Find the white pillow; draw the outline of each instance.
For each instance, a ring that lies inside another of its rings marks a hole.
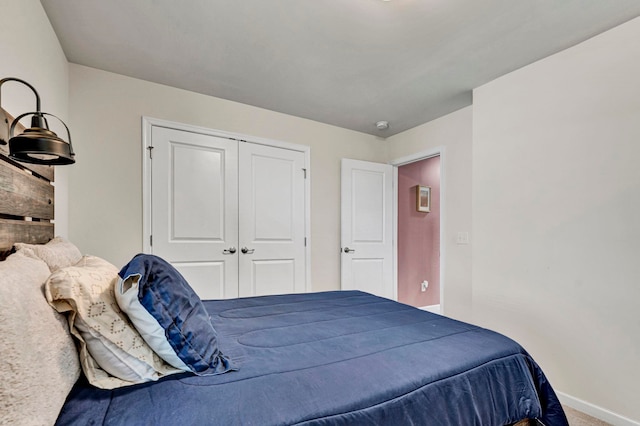
[[[158,379],[159,375],[152,366],[127,353],[99,333],[95,331],[84,322],[81,317],[77,316],[74,324],[86,343],[89,352],[99,366],[108,373],[123,380],[135,383],[139,383]]]
[[[2,355],[0,373],[0,424],[23,425],[50,425],[54,424],[67,396],[80,374],[78,353],[64,316],[58,313],[47,304],[42,287],[50,273],[46,263],[36,257],[29,248],[13,254],[0,264],[0,344]]]
[[[46,298],[58,312],[67,312],[71,331],[80,341],[80,359],[83,370],[90,383],[97,387],[109,389],[156,380],[162,376],[180,372],[167,364],[153,352],[117,305],[114,296],[114,285],[118,278],[118,270],[107,261],[93,256],[84,256],[76,265],[61,269],[51,275],[45,285]]]
[[[17,251],[27,248],[32,249],[36,256],[46,262],[51,272],[54,272],[61,268],[67,267],[75,264],[82,258],[82,254],[76,246],[62,237],[58,236],[47,243],[43,245],[16,243],[15,247]]]

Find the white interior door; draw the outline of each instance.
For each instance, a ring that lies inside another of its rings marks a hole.
[[[151,233],[153,240],[151,252],[169,261],[184,276],[201,298],[208,299],[238,297],[238,220],[237,141],[208,135],[156,126],[152,126],[151,207],[152,217]]]
[[[341,178],[341,286],[343,290],[360,290],[392,299],[394,298],[393,261],[393,213],[393,166],[389,165],[355,160],[343,159]]]
[[[240,297],[287,293],[304,292],[306,288],[305,211],[305,156],[303,152],[249,143],[241,142],[239,146],[239,183],[240,187],[239,204],[239,293]]]

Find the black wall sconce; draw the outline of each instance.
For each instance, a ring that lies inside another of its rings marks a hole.
[[[1,87],[5,82],[14,81],[24,84],[32,90],[36,98],[36,111],[18,115],[10,124],[8,133],[9,157],[18,161],[35,164],[52,165],[66,165],[75,163],[75,155],[73,151],[69,129],[63,121],[54,115],[41,111],[39,95],[33,86],[21,79],[10,77],[0,79],[0,114],[6,116],[0,118],[9,123],[8,117],[1,108]],[[67,132],[68,143],[59,137],[50,129],[45,116],[50,116],[55,118],[63,124]],[[31,127],[25,130],[21,134],[14,136],[15,127],[21,119],[31,114]],[[6,145],[7,141],[0,139],[0,144]]]

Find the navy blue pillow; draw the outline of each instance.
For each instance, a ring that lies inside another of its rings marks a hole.
[[[210,317],[200,299],[180,273],[170,264],[158,256],[143,254],[138,254],[119,272],[120,279],[115,290],[116,298],[122,310],[126,312],[147,343],[166,361],[175,367],[201,375],[221,374],[235,369],[231,361],[219,351],[216,331],[211,322]]]

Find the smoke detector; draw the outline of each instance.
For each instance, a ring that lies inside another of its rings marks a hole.
[[[378,130],[385,130],[389,128],[389,124],[388,121],[379,121],[375,123]]]

